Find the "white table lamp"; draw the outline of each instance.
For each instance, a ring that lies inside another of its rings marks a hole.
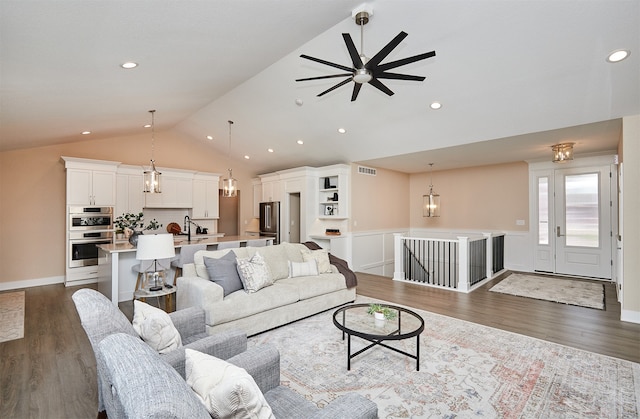
[[[161,276],[157,269],[157,263],[158,259],[165,259],[175,257],[175,248],[172,234],[154,234],[150,235],[140,235],[138,239],[136,257],[136,259],[143,261],[154,260],[154,268],[153,272],[145,273],[145,279],[147,279],[147,274],[151,274],[149,291],[157,291],[162,289],[163,283]]]

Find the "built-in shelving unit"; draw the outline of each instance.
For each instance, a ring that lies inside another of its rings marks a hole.
[[[329,176],[319,177],[319,218],[328,219],[336,219],[347,218],[347,216],[341,212],[340,197],[341,190],[339,186],[339,175]]]

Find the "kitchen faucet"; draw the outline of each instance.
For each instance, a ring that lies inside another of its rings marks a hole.
[[[188,240],[189,243],[191,240],[191,230],[190,228],[191,224],[191,220],[189,216],[190,215],[185,215],[184,220],[184,230],[187,230]]]

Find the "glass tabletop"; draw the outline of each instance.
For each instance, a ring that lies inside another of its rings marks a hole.
[[[405,308],[386,304],[381,304],[388,308],[391,315],[386,319],[376,319],[373,314],[368,314],[370,304],[352,304],[340,308],[334,312],[333,321],[336,326],[344,332],[369,339],[394,340],[404,339],[419,335],[424,329],[424,321],[421,316],[410,310]]]

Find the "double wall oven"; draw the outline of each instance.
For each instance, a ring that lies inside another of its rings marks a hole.
[[[103,244],[108,244],[113,242],[113,207],[69,207],[68,238],[69,236],[68,251],[68,268],[74,268],[97,265],[98,263],[98,250],[96,245]]]

